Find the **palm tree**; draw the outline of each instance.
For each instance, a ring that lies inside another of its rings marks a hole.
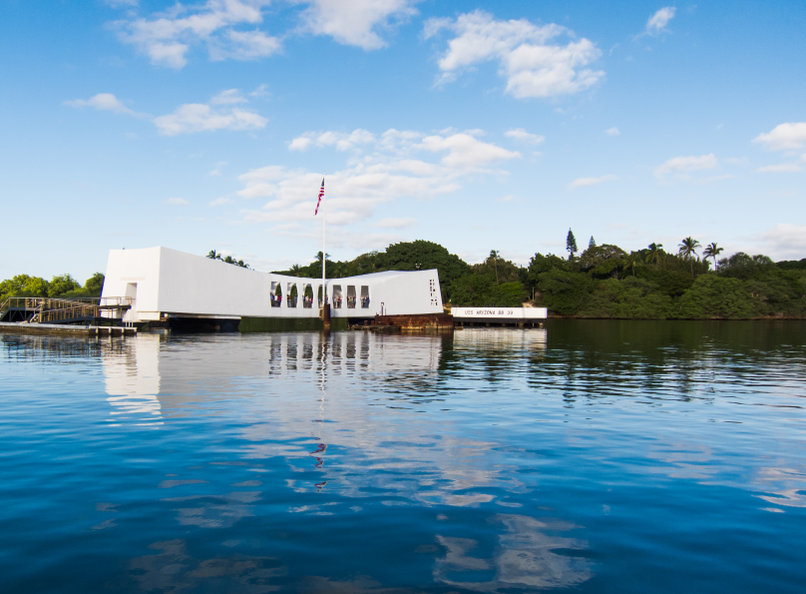
[[[706,246],[703,252],[703,258],[713,258],[714,262],[715,270],[719,269],[718,268],[717,259],[718,254],[725,250],[720,247],[718,247],[717,243],[713,242]]]
[[[498,272],[497,267],[497,260],[499,257],[499,252],[496,250],[491,250],[488,260],[491,259],[493,260],[495,272],[496,280],[496,284],[499,284]]]
[[[653,243],[648,246],[649,251],[647,261],[651,264],[659,265],[662,261],[663,257],[663,253],[662,244]]]
[[[696,250],[700,245],[699,241],[694,239],[689,236],[682,240],[679,246],[679,255],[690,262],[692,277],[694,276],[693,269],[693,265],[694,257],[696,257]]]

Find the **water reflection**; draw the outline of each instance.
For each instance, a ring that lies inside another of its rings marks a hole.
[[[102,360],[106,391],[111,408],[112,417],[138,418],[138,422],[146,424],[152,421],[159,421],[162,413],[158,396],[161,389],[159,367],[160,344],[164,338],[157,334],[143,334],[132,340],[118,341],[118,348],[113,352],[105,353]]]
[[[490,558],[483,556],[483,548],[477,539],[437,536],[438,540],[445,550],[444,556],[435,562],[434,577],[438,582],[468,590],[488,592],[505,591],[510,588],[541,590],[551,588],[567,588],[584,582],[592,576],[590,562],[585,558],[569,555],[570,551],[583,551],[587,546],[582,540],[557,535],[574,530],[574,526],[553,520],[543,521],[529,516],[510,514],[499,514],[489,520],[501,530]]]
[[[734,325],[551,323],[548,330],[466,329],[450,335],[408,336],[353,332],[181,337],[144,334],[124,341],[3,337],[3,364],[13,363],[13,384],[38,389],[34,377],[44,368],[64,379],[66,398],[44,390],[38,400],[56,407],[32,410],[29,399],[5,388],[3,402],[19,402],[11,421],[0,419],[0,434],[16,431],[21,437],[6,439],[1,478],[13,495],[2,527],[36,524],[41,515],[50,526],[72,526],[95,551],[118,542],[131,580],[142,590],[226,590],[465,591],[498,592],[563,588],[618,589],[616,582],[603,582],[614,560],[610,545],[637,559],[667,559],[673,574],[693,555],[679,525],[697,526],[697,541],[730,563],[740,538],[719,536],[735,528],[752,541],[756,528],[745,528],[748,515],[761,527],[780,518],[801,527],[806,484],[802,377],[806,377],[806,335],[784,330],[780,342],[756,324]],[[29,492],[43,492],[37,513],[26,517]],[[756,540],[748,548],[777,546]]]
[[[134,559],[130,565],[130,572],[144,592],[179,592],[188,590],[193,591],[233,591],[256,594],[280,590],[272,583],[286,572],[277,559],[269,557],[243,556],[227,556],[205,559],[195,558],[188,550],[186,541],[178,539],[153,543],[149,548],[157,552]]]

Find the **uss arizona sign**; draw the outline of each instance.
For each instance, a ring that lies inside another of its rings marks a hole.
[[[547,308],[489,307],[453,307],[451,313],[456,324],[475,324],[528,325],[538,325],[547,318]]]

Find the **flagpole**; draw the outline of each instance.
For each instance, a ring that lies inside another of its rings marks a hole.
[[[322,275],[323,297],[323,305],[327,305],[326,282],[326,231],[327,209],[323,204],[322,231]]]
[[[322,203],[322,199],[325,191],[325,179],[323,175],[322,182],[317,202],[317,207],[315,213],[316,215],[321,205],[324,210],[322,218],[322,312],[323,328],[326,332],[330,330],[330,321],[331,317],[330,306],[327,299],[326,266],[326,230],[327,210]]]

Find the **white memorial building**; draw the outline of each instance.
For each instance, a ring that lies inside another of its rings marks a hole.
[[[102,298],[108,302],[118,298],[130,308],[106,314],[121,317],[124,323],[170,322],[174,320],[227,320],[235,322],[245,318],[283,318],[292,319],[319,318],[322,305],[323,280],[260,272],[201,256],[194,255],[162,247],[111,250],[108,259]],[[367,320],[380,316],[443,314],[443,306],[437,269],[416,271],[389,271],[344,278],[326,280],[326,298],[331,307],[331,319],[347,318],[353,321]]]

